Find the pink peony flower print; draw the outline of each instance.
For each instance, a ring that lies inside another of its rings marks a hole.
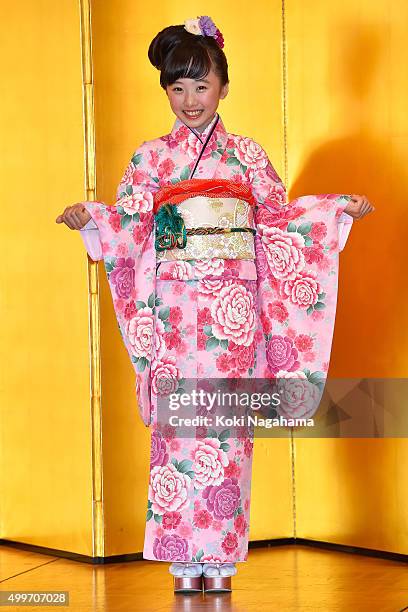
[[[224,474],[226,478],[239,478],[241,473],[241,469],[238,464],[234,461],[230,461],[228,465],[226,466],[224,470]]]
[[[170,134],[160,137],[160,140],[164,141],[170,149],[173,149],[179,146],[179,139],[178,135],[180,131],[179,129],[174,136]],[[187,134],[188,132],[188,128],[186,128]]]
[[[210,279],[200,279],[198,283],[198,290],[200,294],[209,295],[216,295],[223,288],[232,284],[232,280],[224,280],[224,278],[216,279]]]
[[[317,280],[317,274],[313,271],[302,271],[296,275],[293,279],[285,281],[283,284],[283,291],[285,295],[289,297],[290,301],[301,308],[307,309],[308,307],[317,303],[319,293],[321,293],[321,288]]]
[[[234,365],[240,373],[244,373],[248,371],[248,369],[254,366],[255,354],[255,347],[253,342],[250,346],[244,346],[234,345],[231,351],[234,361]]]
[[[319,242],[323,240],[326,237],[327,233],[327,227],[325,223],[323,222],[316,222],[312,224],[312,227],[309,235],[314,241]]]
[[[202,494],[203,498],[207,500],[207,509],[213,513],[214,518],[220,520],[232,518],[239,505],[240,499],[240,488],[236,478],[227,478],[219,486],[209,486],[205,488]]]
[[[234,139],[235,149],[234,153],[238,160],[244,165],[251,169],[260,170],[266,167],[268,163],[268,159],[266,154],[262,147],[251,139],[246,137],[236,136]]]
[[[221,544],[221,546],[226,555],[231,555],[234,551],[238,546],[238,541],[236,533],[230,532],[228,532],[225,537]]]
[[[139,212],[147,212],[153,210],[153,194],[149,191],[144,192],[137,192],[130,195],[125,196],[119,199],[116,204],[123,207],[125,213],[129,215],[133,215]]]
[[[293,340],[286,336],[276,335],[272,335],[266,346],[266,356],[268,365],[272,373],[276,373],[280,370],[289,370],[287,371],[295,370],[299,367],[299,363],[297,360],[298,356],[298,352],[294,345]]]
[[[171,265],[169,270],[170,278],[177,280],[190,280],[194,278],[194,271],[193,267],[189,262],[180,260],[176,262]]]
[[[286,197],[286,193],[283,187],[275,185],[269,197],[265,198],[265,206],[260,206],[256,213],[256,223],[259,224],[271,227],[277,227],[282,229],[286,228],[288,223],[293,219],[297,218],[303,214],[306,210],[306,209],[293,205],[289,206],[285,206]]]
[[[124,313],[125,320],[129,320],[134,317],[137,312],[136,305],[134,301],[133,299],[125,305]]]
[[[234,526],[235,530],[240,536],[244,536],[247,528],[247,523],[245,519],[245,517],[243,513],[239,514],[238,514],[234,521]]]
[[[277,380],[276,390],[280,397],[280,403],[277,407],[277,412],[281,415],[287,418],[307,418],[312,416],[318,408],[322,393],[316,385],[307,380],[306,375],[304,378],[299,376],[294,377],[288,375],[287,378],[281,376]]]
[[[178,381],[181,377],[180,372],[176,365],[176,357],[168,356],[158,360],[154,359],[152,363],[152,379],[151,383],[152,387],[152,392],[156,395],[160,395],[162,396],[167,395],[176,391],[178,387]]]
[[[301,249],[304,247],[304,240],[303,236],[295,232],[285,232],[278,228],[259,225],[260,233],[265,250],[267,258],[272,273],[277,279],[285,280],[295,278],[296,274],[304,268],[305,264],[305,259]]]
[[[168,319],[171,324],[174,325],[179,325],[181,322],[183,318],[183,314],[181,308],[178,306],[172,306],[171,308],[170,306],[170,311]]]
[[[182,340],[179,329],[175,328],[174,330],[167,332],[166,331],[163,335],[167,349],[170,350],[174,348],[177,349],[180,345]]]
[[[188,506],[188,490],[191,480],[187,474],[179,472],[171,462],[166,465],[152,467],[149,488],[149,500],[152,502],[151,509],[155,514],[163,515],[166,511],[179,511]]]
[[[201,529],[206,529],[210,527],[212,522],[212,518],[210,513],[205,509],[200,509],[194,513],[193,518],[193,525],[198,528]]]
[[[132,234],[135,244],[139,245],[143,243],[146,238],[148,233],[145,228],[142,224],[138,224],[133,228],[132,233]]]
[[[206,349],[206,344],[208,337],[205,333],[201,332],[198,332],[197,337],[197,350],[201,351],[205,351]]]
[[[282,184],[278,183],[271,186],[267,194],[264,199],[264,204],[267,206],[272,208],[272,210],[276,212],[280,209],[282,210],[278,223],[275,225],[279,227],[282,220],[282,218],[286,218],[286,224],[288,219],[292,219],[294,214],[292,210],[290,212],[286,209],[292,207],[285,207],[286,203],[286,193],[285,189]]]
[[[108,221],[112,229],[115,233],[119,233],[122,229],[121,224],[121,217],[117,211],[116,208],[115,210],[110,212],[109,216]]]
[[[160,538],[156,537],[153,544],[153,553],[156,559],[164,561],[187,561],[189,556],[188,553],[188,543],[186,539],[181,537],[176,534],[166,534]]]
[[[320,263],[324,259],[323,244],[317,243],[309,247],[304,248],[303,253],[307,264]]]
[[[295,341],[294,342],[299,351],[302,352],[310,351],[313,346],[314,341],[312,337],[305,334],[300,334],[295,337]]]
[[[253,295],[242,285],[234,283],[222,288],[216,297],[211,307],[211,312],[214,322],[212,328],[214,336],[219,339],[233,340],[236,344],[248,346],[252,343],[256,326],[256,314]]]
[[[228,463],[228,457],[225,451],[221,448],[221,442],[216,438],[206,438],[205,440],[197,441],[194,457],[194,462],[193,469],[195,474],[194,485],[195,489],[203,489],[210,485],[219,485],[224,479],[224,468]]]
[[[281,323],[282,323],[288,318],[289,314],[287,309],[282,301],[275,301],[268,305],[268,312],[271,318],[276,320]]]
[[[176,511],[169,511],[171,512],[166,512],[163,514],[162,525],[163,529],[168,530],[175,529],[179,524],[181,520],[181,513]]]
[[[216,366],[219,371],[224,373],[229,371],[230,367],[230,361],[229,357],[227,353],[223,353],[217,357],[216,362]]]
[[[211,258],[213,259],[201,260],[195,260],[195,270],[197,278],[203,278],[207,276],[221,276],[224,271],[224,260],[217,258]]]
[[[200,153],[203,145],[193,132],[188,132],[188,135],[181,142],[181,148],[191,159],[195,161]],[[211,139],[206,148],[202,156],[202,159],[206,159],[210,157],[213,151],[217,151],[217,144],[216,139]]]
[[[262,326],[263,331],[265,334],[269,334],[272,330],[272,326],[269,318],[267,314],[262,310],[260,315],[260,319]]]
[[[154,431],[151,437],[151,441],[150,462],[152,467],[157,466],[165,465],[169,460],[169,456],[167,450],[167,445],[160,432]]]
[[[153,343],[154,318],[152,309],[145,307],[137,311],[136,315],[126,323],[125,330],[134,353],[138,357],[145,357],[149,359],[151,358]]]
[[[167,441],[174,440],[176,435],[176,427],[171,425],[167,422],[161,429],[163,433],[163,435],[166,440]]]
[[[170,158],[166,158],[158,165],[157,169],[158,177],[163,180],[164,179],[171,178],[173,172],[175,167],[175,162]]]
[[[269,268],[267,259],[263,245],[260,236],[257,234],[255,237],[255,254],[256,260],[255,258],[258,280],[258,282],[263,280],[268,277],[269,273]]]
[[[134,268],[135,264],[135,260],[130,257],[127,258],[121,257],[116,260],[115,268],[110,272],[109,277],[110,282],[112,282],[115,287],[116,295],[120,298],[129,298],[134,287],[135,279],[135,272]]]
[[[211,325],[212,321],[211,312],[209,308],[205,307],[201,309],[198,309],[197,318],[198,328],[201,329],[206,325]]]

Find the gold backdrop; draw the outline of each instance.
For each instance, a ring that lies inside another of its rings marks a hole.
[[[135,399],[133,370],[119,334],[103,266],[99,264],[100,294],[102,398],[102,449],[99,454],[91,408],[88,278],[92,279],[98,264],[89,264],[78,234],[54,223],[55,216],[68,205],[85,197],[84,120],[92,124],[92,116],[82,111],[80,7],[75,0],[32,2],[25,0],[8,9],[1,39],[7,89],[1,100],[2,148],[1,186],[3,206],[14,210],[1,230],[4,247],[1,306],[2,364],[0,422],[0,537],[90,555],[114,555],[142,550],[147,497],[149,433],[139,419]],[[252,137],[263,145],[288,188],[291,199],[304,193],[365,193],[377,208],[376,213],[355,224],[342,255],[338,307],[330,376],[404,377],[407,371],[406,298],[403,209],[407,179],[403,167],[408,161],[406,45],[407,3],[403,0],[281,1],[259,1],[251,6],[241,0],[190,2],[187,9],[172,1],[157,0],[152,11],[135,0],[93,1],[91,6],[95,109],[97,198],[112,204],[117,185],[134,150],[141,142],[168,132],[174,121],[156,71],[146,59],[149,41],[163,27],[203,13],[211,15],[224,34],[230,69],[230,93],[219,109],[228,131]],[[408,498],[404,467],[408,454],[406,440],[297,440],[293,448],[289,440],[256,439],[253,469],[250,540],[297,536],[408,554],[405,509]],[[97,490],[103,479],[103,494]]]

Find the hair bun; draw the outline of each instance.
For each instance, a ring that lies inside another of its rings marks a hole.
[[[157,34],[150,44],[148,52],[148,56],[151,64],[159,70],[161,70],[165,59],[173,48],[182,42],[182,40],[186,38],[187,33],[183,25],[173,25],[165,28]]]

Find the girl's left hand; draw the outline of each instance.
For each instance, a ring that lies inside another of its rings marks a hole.
[[[350,215],[355,219],[360,219],[367,214],[375,210],[374,206],[368,200],[365,195],[351,195],[352,200],[348,204],[344,210],[344,212]]]

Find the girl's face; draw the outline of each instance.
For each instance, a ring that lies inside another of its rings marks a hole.
[[[211,123],[219,104],[220,99],[225,98],[228,92],[228,84],[222,86],[220,79],[211,68],[207,76],[202,79],[197,80],[188,78],[182,78],[167,86],[166,91],[169,101],[172,110],[179,119],[188,126],[197,130],[202,131]]]

